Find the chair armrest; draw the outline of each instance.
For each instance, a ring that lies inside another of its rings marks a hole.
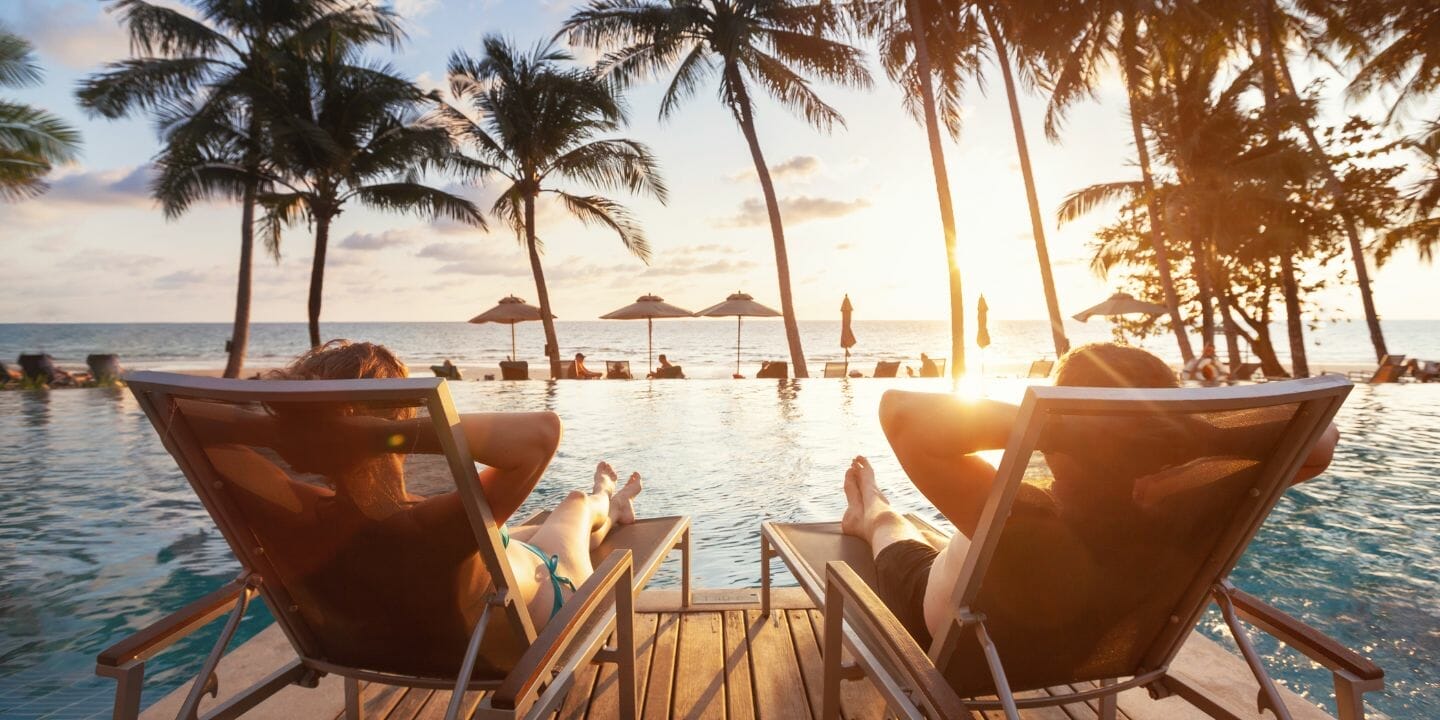
[[[863,579],[844,561],[831,561],[826,564],[826,613],[831,612],[837,600],[843,600],[853,606],[856,618],[865,624],[883,646],[879,648],[904,676],[905,680],[925,698],[926,704],[935,709],[941,717],[969,717],[969,711],[909,632]]]
[[[603,607],[606,596],[614,590],[633,594],[633,582],[627,582],[625,588],[616,588],[617,582],[633,577],[631,552],[627,549],[612,551],[601,564],[563,607],[560,613],[550,620],[495,691],[491,702],[495,708],[515,709],[519,699],[525,697],[539,684],[551,680],[549,670],[566,649],[576,638],[594,613]]]
[[[1384,672],[1379,666],[1312,627],[1251,595],[1239,590],[1232,590],[1231,597],[1235,609],[1241,617],[1254,626],[1290,646],[1300,651],[1312,660],[1336,672],[1348,673],[1362,680],[1378,680],[1383,678]]]
[[[194,631],[231,610],[245,593],[254,593],[253,589],[242,578],[236,580],[192,602],[102,651],[97,657],[97,665],[104,667],[117,667],[132,661],[148,659]]]

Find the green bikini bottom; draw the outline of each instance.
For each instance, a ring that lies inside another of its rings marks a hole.
[[[560,611],[563,606],[562,588],[568,588],[572,593],[576,591],[576,587],[571,580],[558,574],[558,555],[549,555],[534,545],[520,540],[513,540],[517,543],[537,556],[547,570],[553,590],[553,605],[550,615],[551,619]],[[512,540],[509,535],[508,528],[501,526],[500,531],[503,546],[508,548]]]

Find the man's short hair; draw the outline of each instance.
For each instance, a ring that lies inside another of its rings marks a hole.
[[[1128,388],[1168,388],[1179,387],[1175,373],[1163,360],[1142,349],[1111,343],[1093,343],[1074,348],[1060,359],[1055,381],[1056,386]]]

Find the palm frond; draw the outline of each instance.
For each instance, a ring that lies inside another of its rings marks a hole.
[[[35,161],[51,165],[71,161],[79,155],[80,134],[61,119],[45,110],[21,104],[0,101],[0,150],[13,156],[27,156]]]
[[[82,80],[76,94],[82,108],[102,117],[113,119],[122,117],[135,109],[149,110],[172,98],[190,96],[200,91],[213,77],[216,61],[201,57],[183,57],[179,58],[146,58],[123,60],[105,65],[103,70]]]
[[[1142,181],[1122,181],[1092,185],[1073,192],[1064,198],[1056,211],[1057,223],[1062,225],[1075,220],[1105,204],[1127,201],[1142,195],[1144,191]]]
[[[663,203],[667,201],[668,189],[660,175],[657,161],[644,144],[626,139],[592,141],[576,147],[553,161],[546,172],[602,188],[627,190],[632,193],[649,193]]]
[[[33,54],[33,46],[25,39],[0,27],[0,87],[22,87],[36,85],[42,82],[43,74]]]
[[[414,182],[396,182],[368,185],[354,189],[351,196],[365,206],[381,211],[411,213],[432,220],[444,218],[473,225],[486,230],[488,226],[481,211],[470,201],[442,190]]]
[[[129,36],[132,53],[143,56],[167,58],[177,58],[185,56],[212,56],[222,48],[237,49],[223,34],[174,9],[153,4],[144,0],[119,0],[108,9],[118,15]]]
[[[648,265],[651,257],[651,251],[642,228],[624,206],[606,198],[592,195],[584,196],[557,191],[551,191],[558,195],[570,213],[587,225],[598,225],[609,228],[615,232],[627,250]]]

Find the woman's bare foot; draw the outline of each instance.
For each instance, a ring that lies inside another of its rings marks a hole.
[[[618,474],[608,462],[602,461],[597,464],[594,477],[594,484],[592,488],[592,494],[598,494],[613,495],[616,490],[618,479]]]
[[[861,458],[857,456],[845,474],[844,485],[844,491],[847,502],[847,506],[841,520],[841,527],[842,533],[868,539],[868,534],[865,522],[865,514],[864,500],[860,489],[859,468],[859,462]]]
[[[636,519],[634,508],[634,499],[643,489],[642,479],[638,472],[632,472],[625,485],[612,495],[610,503],[610,517],[615,524],[625,525],[634,523]]]

